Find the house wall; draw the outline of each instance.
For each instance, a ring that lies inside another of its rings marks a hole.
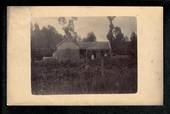
[[[53,57],[59,61],[66,61],[71,60],[69,61],[74,62],[80,59],[79,48],[77,45],[72,42],[66,42],[64,43],[59,46],[58,46],[57,50],[53,53]]]
[[[91,58],[91,55],[94,54],[95,56],[95,58],[99,58],[104,57],[104,55],[106,52],[107,56],[110,56],[110,50],[104,49],[97,50],[99,49],[95,50],[94,49],[92,50],[88,50],[88,58]]]

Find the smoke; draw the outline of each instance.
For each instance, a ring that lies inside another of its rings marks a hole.
[[[77,32],[75,32],[74,27],[75,29],[74,25],[76,25],[73,23],[79,19],[76,17],[72,17],[68,19],[67,19],[64,17],[59,17],[58,20],[59,24],[62,25],[63,29],[65,33],[65,36],[68,38],[76,38],[77,36]]]

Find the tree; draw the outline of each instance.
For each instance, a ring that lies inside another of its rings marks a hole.
[[[127,43],[129,40],[128,36],[124,36],[124,39]]]
[[[33,26],[32,24],[31,31],[31,47],[34,49],[38,48],[38,49],[42,48],[45,49],[49,48],[47,49],[51,49],[55,48],[55,47],[63,38],[63,36],[56,31],[56,30],[53,26],[49,25],[47,27],[43,26],[42,29],[40,29],[38,24],[34,24]]]
[[[39,48],[38,43],[40,39],[41,35],[41,31],[39,26],[36,22],[33,26],[33,24],[31,24],[31,48]]]
[[[76,31],[74,30],[75,26],[75,21],[79,20],[78,19],[77,17],[70,17],[68,20],[68,22],[65,17],[59,17],[58,20],[59,24],[63,26],[63,29],[65,33],[64,38],[70,39],[74,41],[78,41],[79,39],[79,37]]]
[[[132,32],[130,38],[131,42],[135,44],[137,43],[137,36],[135,32]]]
[[[112,22],[115,17],[116,16],[108,16],[107,19],[108,19],[110,24],[109,27],[109,31],[107,35],[107,39],[108,39],[112,48],[113,48],[113,41],[115,38],[113,35],[112,30],[113,32],[114,26]]]
[[[123,49],[124,51],[125,49],[125,45],[124,45],[126,41],[123,33],[122,32],[120,27],[116,26],[117,27],[113,26],[110,25],[110,29],[107,35],[107,37],[110,43],[113,53],[120,54],[124,53]]]
[[[40,59],[44,56],[52,56],[52,54],[57,44],[63,40],[63,35],[59,33],[56,30],[53,26],[49,25],[47,27],[43,26],[41,30],[38,24],[33,24],[35,25],[31,25],[31,51],[32,55],[31,53],[33,59]]]
[[[66,17],[59,17],[58,20],[59,24],[63,25],[64,26],[67,22],[65,18]]]
[[[87,37],[82,40],[85,42],[95,42],[96,41],[96,37],[94,33],[93,32],[89,32],[87,35]]]
[[[132,32],[130,38],[131,42],[130,43],[130,50],[131,56],[136,58],[137,56],[137,36],[135,32]]]
[[[111,26],[113,23],[112,22],[115,17],[116,19],[116,16],[108,16],[107,18],[109,21]]]

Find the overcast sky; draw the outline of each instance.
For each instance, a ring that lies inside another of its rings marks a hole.
[[[78,34],[79,35],[83,38],[83,37],[87,36],[87,33],[92,32],[94,32],[98,41],[105,41],[107,40],[106,36],[108,32],[109,28],[109,22],[107,18],[105,17],[78,17],[77,21],[73,22],[75,23],[75,30]],[[134,17],[130,17],[120,16],[122,17],[117,17],[113,20],[113,24],[116,26],[122,27],[121,28],[122,32],[127,36],[130,37],[131,32],[137,32],[137,25],[136,18]],[[50,25],[54,26],[59,33],[64,34],[64,31],[62,29],[63,26],[58,23],[58,19],[53,17],[51,18],[47,17],[49,18],[32,18],[32,24],[37,23],[40,27],[41,29],[44,26]],[[67,19],[69,19],[68,17]]]

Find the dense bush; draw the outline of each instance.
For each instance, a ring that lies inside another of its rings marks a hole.
[[[115,59],[109,60],[105,59],[104,62],[103,75],[102,74],[102,70],[100,60],[90,62],[90,60],[87,68],[85,63],[78,63],[60,62],[54,61],[48,62],[42,61],[36,64],[32,64],[32,76],[31,74],[32,80],[32,90],[33,94],[53,94],[84,93],[123,93],[136,92],[137,86],[137,75],[136,66],[127,67],[131,63],[127,63],[127,62],[129,58],[119,58]],[[83,65],[82,69],[79,68]]]

